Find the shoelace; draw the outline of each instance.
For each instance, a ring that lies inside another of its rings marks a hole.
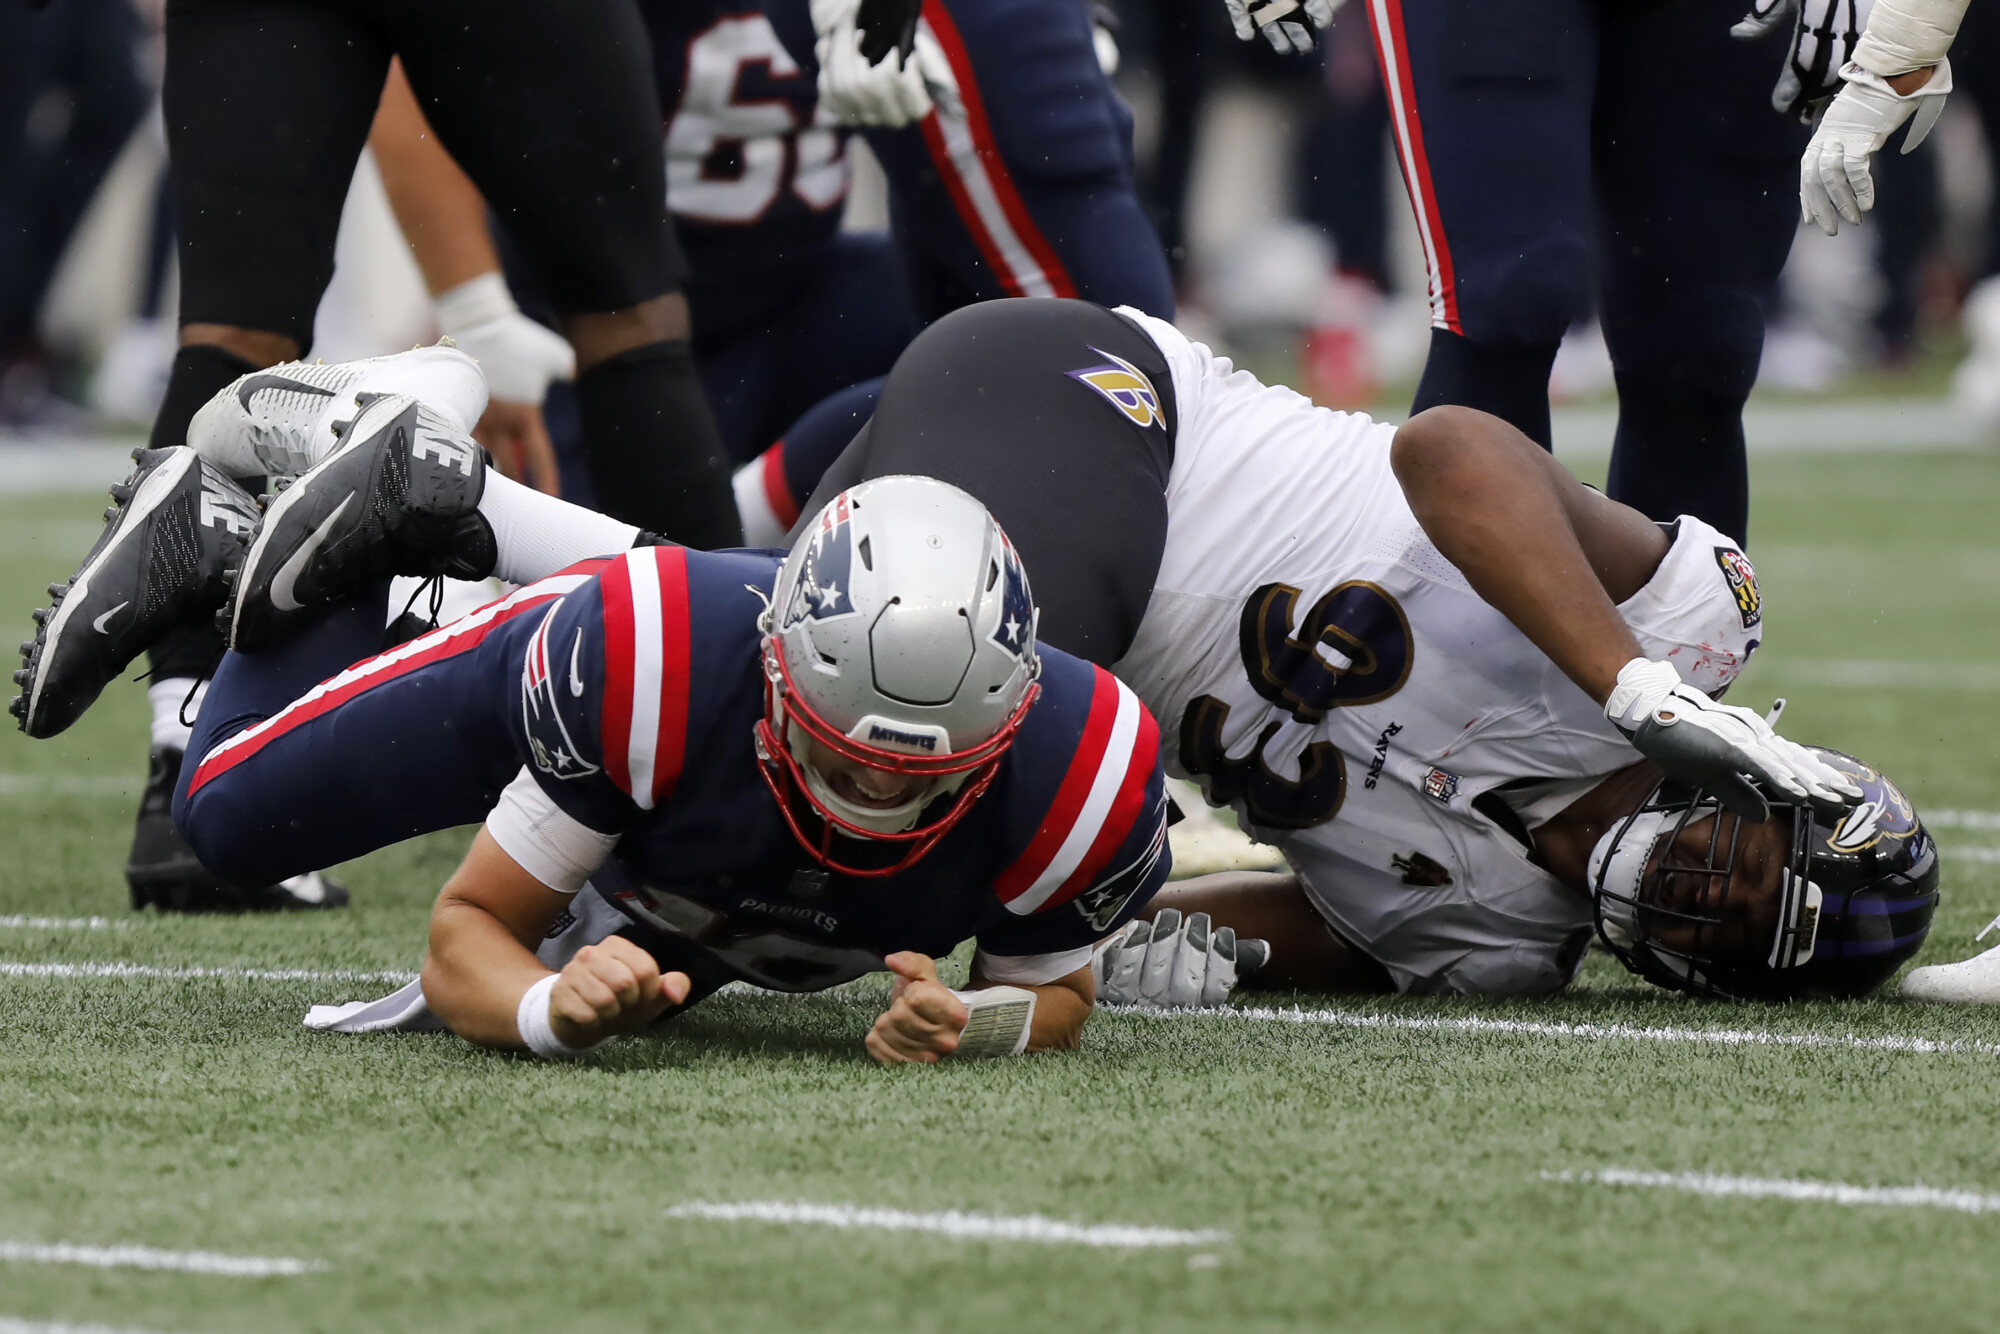
[[[397,619],[408,615],[418,599],[428,590],[430,595],[427,617],[430,630],[438,628],[444,597],[444,576],[435,575],[427,578],[414,589]]]

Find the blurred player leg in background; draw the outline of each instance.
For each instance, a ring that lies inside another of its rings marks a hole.
[[[641,0],[658,80],[666,132],[667,201],[688,259],[686,290],[694,324],[696,357],[731,456],[739,464],[752,458],[814,402],[851,384],[884,374],[918,328],[893,251],[885,235],[842,235],[840,225],[851,182],[845,131],[820,104],[813,20],[807,0]]]
[[[829,240],[824,257],[785,308],[733,330],[720,319],[712,325],[703,316],[726,298],[697,276],[690,280],[690,301],[696,316],[695,345],[698,363],[733,463],[746,464],[817,403],[860,382],[879,380],[919,329],[905,291],[900,260],[888,236],[879,234],[844,234]]]
[[[735,478],[736,496],[748,546],[781,546],[823,476],[873,415],[885,379],[880,376],[854,385],[819,402],[793,423],[769,449],[738,469]]]
[[[1098,60],[1089,9],[1074,0],[925,0],[923,22],[948,57],[963,109],[940,107],[914,126],[867,130],[868,143],[889,176],[895,235],[904,249],[919,315],[928,321],[971,301],[1007,296],[1078,296],[1107,305],[1127,304],[1172,319],[1174,297],[1163,248],[1133,189],[1132,115],[1113,89]]]
[[[473,435],[491,453],[505,475],[559,495],[561,482],[541,410],[551,380],[575,377],[573,349],[551,329],[522,314],[511,296],[489,225],[487,205],[478,190],[441,145],[425,119],[398,60],[392,63],[369,141],[385,193],[434,302],[438,328],[478,361],[488,383],[489,401]]]
[[[1432,342],[1412,412],[1447,403],[1474,407],[1501,417],[1547,448],[1551,440],[1547,391],[1550,370],[1565,330],[1590,306],[1591,173],[1590,118],[1597,85],[1598,6],[1579,0],[1369,0],[1392,126],[1429,273]]]
[[[1601,9],[1572,0],[1374,0],[1372,8],[1395,134],[1430,271],[1433,342],[1413,410],[1450,402],[1489,410],[1548,446],[1547,377],[1563,332],[1590,305],[1593,253],[1622,408],[1608,487],[1612,496],[1662,520],[1692,512],[1741,540],[1748,519],[1741,408],[1756,377],[1767,299],[1797,229],[1787,196],[1805,131],[1769,106],[1770,71],[1782,65],[1789,33],[1736,43],[1726,0]]]
[[[30,424],[50,408],[50,370],[36,334],[37,314],[62,252],[97,187],[147,107],[150,90],[141,69],[143,27],[130,0],[75,0],[38,9],[19,3],[0,6],[0,422]]]
[[[938,106],[914,125],[865,131],[887,177],[896,234],[919,312],[926,322],[972,302],[1008,296],[1081,297],[1109,305],[1127,304],[1171,319],[1174,296],[1163,249],[1136,196],[1132,175],[1132,118],[1101,66],[1089,8],[1057,0],[1011,0],[1006,4],[948,6],[926,0],[923,23],[950,62],[960,106]],[[736,491],[748,541],[779,542],[804,501],[873,410],[877,382],[856,383],[806,412],[765,453],[738,469]]]
[[[1318,115],[1302,136],[1299,154],[1299,203],[1301,216],[1322,228],[1333,241],[1339,271],[1363,280],[1380,293],[1391,291],[1384,153],[1387,141],[1388,113],[1364,15],[1350,10],[1340,13],[1321,39],[1324,96]]]
[[[1889,369],[1906,369],[1917,355],[1917,327],[1925,294],[1926,262],[1939,242],[1943,219],[1938,196],[1937,146],[1927,140],[1908,156],[1898,152],[1878,154],[1871,171],[1880,192],[1869,222],[1876,231],[1874,265],[1882,284],[1882,299],[1873,316],[1878,364]]]
[[[562,318],[580,365],[578,392],[593,469],[615,508],[692,545],[728,545],[739,539],[724,459],[689,354],[678,250],[665,216],[654,91],[637,14],[628,4],[518,6],[503,17],[463,3],[407,7],[361,0],[328,7],[277,0],[176,0],[169,5],[166,107],[182,265],[182,346],[153,435],[155,447],[180,443],[200,403],[247,371],[301,355],[330,272],[342,201],[376,111],[391,53],[401,50],[413,89],[443,143],[523,243]],[[155,681],[196,679],[216,660],[214,641],[196,631],[163,645],[152,655]]]
[[[1730,0],[1701,0],[1683,4],[1607,9],[1604,14],[1596,132],[1600,276],[1605,336],[1616,373],[1621,411],[1607,485],[1609,495],[1663,522],[1690,512],[1742,542],[1747,530],[1748,488],[1741,409],[1758,375],[1767,307],[1798,228],[1795,176],[1809,130],[1770,107],[1770,73],[1783,65],[1788,34],[1752,43],[1732,40]]]

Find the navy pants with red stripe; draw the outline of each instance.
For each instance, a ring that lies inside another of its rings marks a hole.
[[[1662,520],[1692,512],[1740,539],[1748,510],[1740,408],[1754,383],[1762,346],[1765,307],[1797,229],[1796,165],[1807,131],[1768,104],[1790,32],[1755,43],[1736,43],[1727,32],[1745,6],[1733,0],[1370,0],[1394,130],[1431,269],[1433,346],[1414,408],[1454,402],[1495,412],[1547,446],[1550,439],[1546,387],[1551,361],[1566,328],[1598,303],[1622,406],[1608,488],[1613,496]]]
[[[973,301],[1009,296],[1079,296],[1106,305],[1129,304],[1162,318],[1173,318],[1174,296],[1163,248],[1135,193],[1132,170],[1132,116],[1096,62],[1087,0],[924,0],[924,20],[952,63],[966,111],[963,120],[936,115],[904,129],[867,131],[868,143],[892,182],[892,219],[920,316],[927,322]]]
[[[324,710],[304,703],[313,689],[381,650],[387,587],[378,595],[342,604],[288,643],[261,654],[227,654],[208,689],[173,806],[175,822],[205,867],[232,884],[265,884],[348,860],[429,831],[482,822],[521,766],[502,712],[513,695],[503,687],[518,676],[525,639],[540,617],[528,615],[497,621],[438,652],[414,656],[409,666],[326,693]],[[252,743],[211,756],[217,746],[274,717],[279,720]],[[293,721],[278,717],[298,700]]]

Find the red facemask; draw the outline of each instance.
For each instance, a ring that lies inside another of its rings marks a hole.
[[[996,776],[1001,761],[1040,691],[1039,684],[1030,684],[1006,722],[992,736],[970,748],[941,755],[919,756],[872,746],[845,735],[803,703],[779,646],[769,639],[765,643],[766,708],[755,732],[759,767],[790,830],[815,861],[833,871],[856,877],[881,877],[899,873],[923,857],[963,817]],[[908,830],[893,833],[864,828],[838,815],[815,796],[782,732],[786,724],[796,724],[809,738],[834,754],[879,772],[935,778],[969,773],[945,809]],[[890,866],[877,868],[854,867],[835,859],[836,835],[874,842],[907,845],[903,856]],[[820,824],[816,837],[808,831],[796,808],[800,802],[809,808]]]

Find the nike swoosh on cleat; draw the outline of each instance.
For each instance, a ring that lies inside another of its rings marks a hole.
[[[130,599],[108,610],[92,621],[92,627],[98,634],[109,634],[107,623],[111,617],[121,610],[130,605]]]
[[[296,582],[310,559],[327,539],[334,524],[356,497],[356,492],[351,492],[329,516],[310,534],[306,540],[277,571],[270,586],[270,595],[273,605],[282,611],[303,610],[303,606],[296,600],[294,593]]]
[[[578,664],[581,646],[582,629],[579,629],[574,642],[570,667],[570,684],[573,696],[580,697],[584,694],[584,684],[581,678]]]
[[[264,373],[251,375],[240,384],[237,392],[240,403],[247,412],[250,408],[250,400],[256,393],[267,390],[297,392],[315,396],[334,397],[335,391],[295,380],[279,374]]]

